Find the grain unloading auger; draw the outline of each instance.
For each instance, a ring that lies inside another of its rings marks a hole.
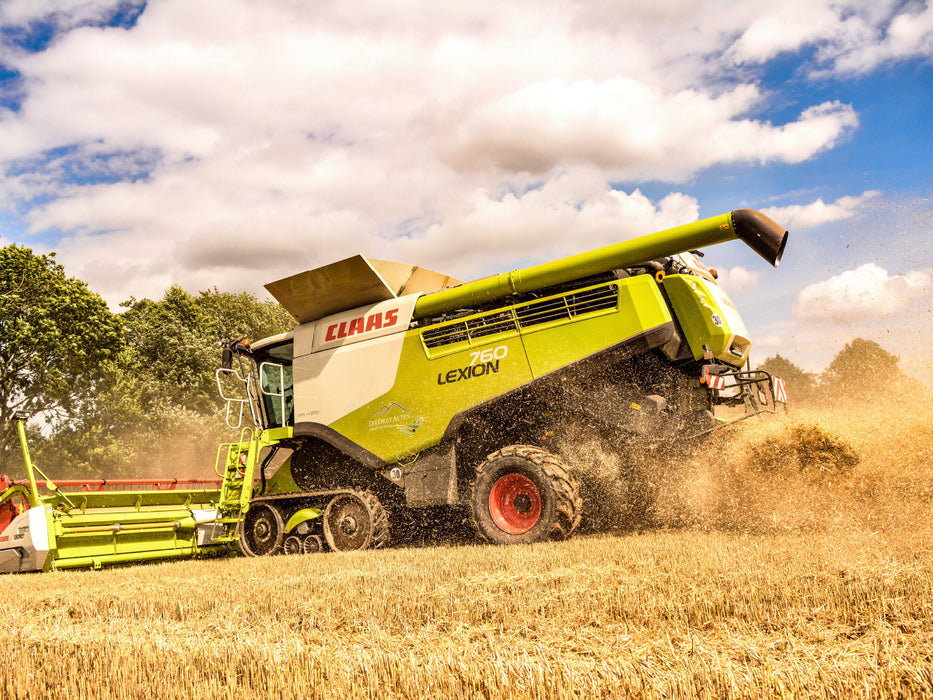
[[[241,430],[238,440],[218,450],[218,483],[181,484],[134,481],[115,493],[110,484],[57,484],[37,479],[19,423],[28,480],[0,485],[0,571],[40,570],[230,552],[235,544],[247,555],[306,552],[380,547],[389,540],[389,519],[405,510],[443,506],[467,511],[478,535],[495,544],[569,537],[579,524],[582,505],[576,480],[556,448],[582,425],[612,445],[675,440],[712,430],[716,406],[741,404],[750,416],[784,398],[783,383],[762,371],[743,371],[751,345],[744,323],[712,273],[689,251],[739,238],[776,267],[781,258],[788,232],[757,211],[738,211],[534,267],[464,283],[419,267],[354,257],[266,285],[300,324],[291,332],[249,344],[237,340],[227,345],[217,383],[226,402],[228,423]]]

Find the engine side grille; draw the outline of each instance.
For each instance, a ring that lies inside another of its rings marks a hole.
[[[510,307],[498,309],[461,320],[442,324],[425,329],[421,335],[425,348],[431,350],[465,342],[471,344],[487,336],[518,332],[523,329],[549,323],[573,321],[582,316],[602,311],[608,311],[617,308],[619,301],[619,283],[612,283],[575,291]]]
[[[558,297],[550,298],[516,307],[516,315],[521,329],[546,323],[565,320],[572,320],[579,316],[603,310],[614,309],[618,303],[618,286],[613,284],[592,288]]]

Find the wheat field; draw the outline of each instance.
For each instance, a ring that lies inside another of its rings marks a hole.
[[[664,468],[664,483],[641,529],[631,529],[622,512],[614,526],[605,506],[600,527],[565,542],[512,547],[446,544],[355,553],[178,562],[100,571],[50,573],[2,578],[6,662],[0,669],[2,697],[332,698],[857,697],[933,697],[933,466],[933,412],[892,404],[866,410],[798,411],[777,420],[736,425]]]

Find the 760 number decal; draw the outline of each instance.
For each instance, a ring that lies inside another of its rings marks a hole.
[[[484,376],[488,374],[498,373],[500,368],[500,361],[508,355],[508,346],[502,346],[469,353],[471,360],[467,366],[437,374],[437,385],[445,385]]]

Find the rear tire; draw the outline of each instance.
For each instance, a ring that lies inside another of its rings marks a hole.
[[[569,473],[567,468],[555,455],[535,447],[524,445],[512,445],[491,454],[477,467],[471,498],[471,518],[474,529],[482,539],[495,544],[529,543],[550,539],[565,539],[571,536],[579,524],[582,510],[582,503],[577,482]]]

